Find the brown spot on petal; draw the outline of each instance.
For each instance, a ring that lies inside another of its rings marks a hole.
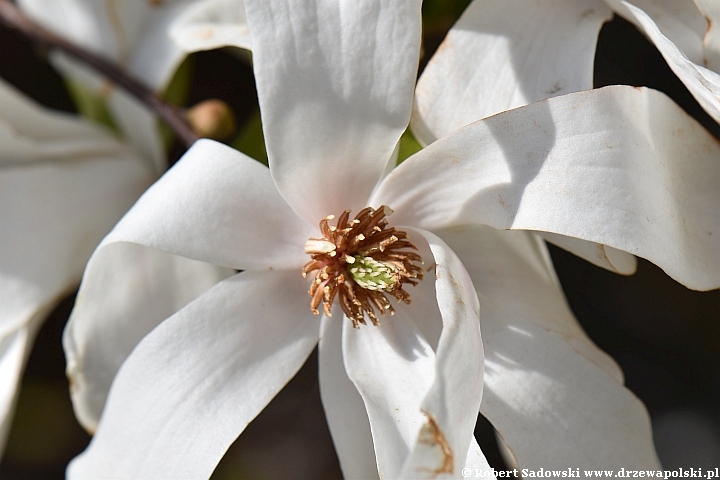
[[[428,417],[428,421],[422,426],[419,435],[418,442],[424,444],[428,445],[434,448],[439,448],[442,454],[443,459],[440,465],[434,469],[422,469],[425,471],[429,471],[433,477],[442,474],[452,474],[454,471],[454,454],[441,430],[439,428],[436,421],[432,415],[423,411],[424,414]]]

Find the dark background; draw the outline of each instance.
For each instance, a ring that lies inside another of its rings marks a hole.
[[[720,291],[700,293],[689,290],[667,277],[659,268],[639,258],[638,273],[626,278],[601,269],[550,245],[552,257],[572,309],[592,339],[618,361],[625,373],[627,386],[644,401],[651,414],[657,449],[665,468],[720,466]],[[23,379],[16,415],[0,470],[0,479],[19,478],[35,479],[62,478],[66,463],[85,448],[89,438],[74,420],[68,394],[60,337],[74,300],[73,293],[56,308],[39,334]],[[300,372],[241,436],[216,471],[215,478],[341,478],[341,474],[325,422],[318,391],[316,355],[312,356]],[[616,84],[648,86],[665,92],[716,136],[720,138],[720,127],[703,111],[667,66],[655,48],[626,21],[616,18],[601,30],[595,64],[595,87]],[[208,98],[220,98],[228,103],[236,114],[241,131],[250,129],[257,106],[251,67],[246,60],[229,51],[223,50],[192,55],[193,79],[188,106]],[[74,107],[61,79],[47,63],[47,52],[32,46],[3,27],[0,31],[0,76],[46,106],[73,112]],[[425,0],[424,65],[468,1],[450,2]],[[489,423],[480,417],[475,433],[490,463],[497,468],[504,467]],[[184,150],[177,143],[170,151],[175,161]]]

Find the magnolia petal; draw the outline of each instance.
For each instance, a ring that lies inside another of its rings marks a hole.
[[[536,232],[542,237],[549,242],[566,250],[586,260],[595,265],[620,274],[627,275],[634,274],[637,268],[637,261],[635,256],[626,252],[604,245],[586,241],[579,239],[547,232]]]
[[[370,425],[363,401],[355,386],[348,377],[344,367],[342,353],[342,325],[344,320],[341,309],[335,304],[332,318],[323,315],[321,322],[321,329],[319,347],[319,380],[321,397],[328,424],[344,477],[348,479],[379,479]]]
[[[194,0],[177,0],[161,2],[142,0],[130,0],[101,2],[94,0],[19,0],[18,4],[34,19],[47,28],[77,44],[103,56],[124,67],[153,89],[163,89],[166,85],[185,54],[169,39],[168,31],[173,21]]]
[[[171,39],[186,53],[214,49],[229,46],[233,46],[250,50],[250,39],[243,0],[203,0],[193,5],[177,18],[169,32]]]
[[[622,374],[614,361],[588,340],[571,314],[561,291],[544,269],[542,260],[535,250],[530,233],[498,231],[483,226],[459,226],[438,232],[462,261],[470,275],[480,301],[480,321],[485,351],[485,388],[480,411],[491,421],[511,450],[521,468],[654,468],[658,466],[653,447],[648,415],[640,401],[622,385]]]
[[[720,3],[710,0],[695,0],[695,2],[706,19],[707,27],[703,40],[703,50],[705,65],[716,72],[720,71],[720,28],[718,25],[720,22]]]
[[[715,121],[720,122],[720,76],[715,72],[704,67],[705,59],[694,61],[688,58],[688,54],[681,50],[664,33],[649,15],[642,10],[626,2],[622,2],[622,9],[618,9],[619,13],[625,12],[623,16],[630,19],[647,35],[663,56],[674,73],[683,83],[698,102]],[[695,5],[690,5],[691,11],[697,12]],[[701,47],[701,43],[697,42],[696,46]]]
[[[82,143],[71,139],[66,146],[55,140],[48,142],[38,139],[34,146],[28,138],[22,140],[25,151],[30,154],[35,147],[45,162],[35,162],[30,165],[16,165],[0,159],[0,203],[3,207],[0,211],[0,334],[6,331],[15,330],[71,288],[79,281],[83,269],[94,248],[154,178],[143,162],[113,142],[106,139],[109,147],[104,153],[99,147],[99,138],[89,141],[88,150],[84,149]],[[54,159],[51,153],[53,145],[69,147],[64,151],[60,150]],[[0,158],[9,153],[9,160],[15,160],[11,147],[10,152],[0,152]]]
[[[465,475],[465,472],[461,472],[464,478],[470,477],[479,478],[496,479],[495,471],[489,464],[475,438],[473,437],[465,462],[465,467],[470,475]]]
[[[435,288],[443,326],[436,352],[435,366],[436,370],[433,384],[422,402],[421,408],[427,419],[420,429],[414,449],[403,467],[403,478],[455,478],[464,466],[471,442],[482,395],[483,377],[483,347],[480,332],[478,300],[471,280],[457,256],[440,238],[430,232],[412,229],[427,241],[435,262]]]
[[[302,247],[309,237],[318,235],[319,231],[304,222],[295,215],[278,193],[267,168],[238,151],[212,140],[200,140],[194,144],[177,164],[146,192],[104,241],[103,245],[119,241],[137,243],[196,260],[242,270],[269,270],[298,269],[309,260]]]
[[[230,444],[301,367],[318,340],[318,323],[307,308],[306,284],[292,272],[244,272],[222,282],[157,327],[136,348],[118,373],[96,434],[87,450],[73,461],[68,468],[68,478],[208,478]]]
[[[370,205],[390,204],[395,210],[394,222],[433,229],[468,223],[486,224],[494,227],[544,231],[591,241],[641,256],[659,265],[672,277],[691,288],[702,290],[720,287],[720,230],[715,206],[720,203],[720,162],[719,142],[662,93],[643,88],[616,86],[553,98],[482,120],[445,137],[408,159],[385,178],[371,199]]]
[[[313,224],[328,215],[351,209],[356,212],[367,205],[367,199],[380,177],[401,135],[408,124],[418,63],[420,42],[420,0],[360,2],[353,0],[303,0],[295,2],[284,0],[245,0],[253,50],[253,61],[264,132],[272,174],[282,195],[300,216]]]
[[[626,5],[631,5],[642,10],[653,19],[660,31],[673,43],[693,62],[697,64],[704,64],[702,40],[708,27],[707,22],[697,7],[697,1],[693,0],[633,0],[629,3],[622,0],[604,0],[606,4],[622,17],[634,24],[642,31],[643,27]]]
[[[380,327],[367,326],[354,330],[350,321],[346,316],[343,321],[343,344],[344,362],[348,377],[352,380],[363,399],[370,420],[378,471],[381,478],[400,478],[403,463],[411,451],[421,427],[427,419],[421,412],[421,402],[433,384],[435,372],[434,352],[412,319],[399,307],[394,317],[383,319]]]
[[[447,35],[443,43],[425,68],[417,86],[411,126],[416,137],[426,145],[468,124],[485,117],[543,99],[592,88],[595,46],[601,25],[612,17],[611,11],[599,0],[555,0],[543,2],[527,2],[523,0],[512,0],[503,2],[475,1],[469,6]]]
[[[97,251],[88,266],[72,314],[64,332],[63,343],[67,361],[67,375],[70,382],[73,405],[77,419],[88,431],[94,432],[107,399],[108,392],[119,368],[135,347],[152,329],[220,281],[232,275],[235,271],[196,261],[132,243],[116,242],[107,245]]]

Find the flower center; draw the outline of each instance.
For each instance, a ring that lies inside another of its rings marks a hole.
[[[407,238],[407,233],[388,226],[386,218],[393,212],[389,207],[383,206],[376,210],[370,207],[364,209],[351,221],[350,210],[343,211],[334,227],[329,222],[335,218],[333,214],[320,221],[321,238],[310,238],[305,245],[305,250],[312,258],[302,269],[303,278],[310,272],[316,271],[309,293],[311,297],[310,308],[315,315],[319,314],[318,307],[322,303],[325,314],[331,316],[331,305],[337,297],[343,311],[352,321],[355,328],[366,323],[365,316],[369,317],[374,325],[379,325],[376,310],[381,316],[387,312],[394,315],[394,309],[386,295],[390,295],[407,304],[411,301],[409,293],[403,289],[404,282],[415,286],[423,277],[422,258],[411,250],[418,250]]]

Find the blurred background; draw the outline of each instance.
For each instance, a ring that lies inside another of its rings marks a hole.
[[[626,278],[601,269],[551,245],[552,257],[572,310],[595,343],[615,358],[625,372],[627,386],[644,402],[651,414],[657,451],[665,468],[713,468],[720,465],[720,291],[700,293],[688,290],[668,277],[658,268],[640,258],[637,274]],[[65,464],[86,447],[90,438],[74,419],[68,393],[61,336],[73,304],[75,292],[58,305],[39,334],[22,381],[17,410],[0,471],[0,479],[38,479],[63,478]],[[239,438],[218,467],[213,478],[240,478],[333,479],[342,477],[322,411],[318,389],[316,356],[312,356],[300,372]],[[620,84],[652,87],[664,92],[720,139],[720,127],[706,115],[667,66],[655,48],[627,22],[616,17],[601,30],[595,63],[595,87]],[[220,98],[230,105],[237,118],[238,130],[229,143],[259,160],[265,159],[250,59],[229,49],[194,54],[183,66],[184,101],[190,106],[209,98]],[[68,111],[76,110],[64,83],[47,62],[47,51],[37,48],[0,26],[0,76],[47,107]],[[421,69],[469,1],[424,0],[424,44]],[[504,468],[491,425],[480,417],[475,434],[492,467]],[[171,157],[176,161],[184,150],[175,143],[171,148]]]

